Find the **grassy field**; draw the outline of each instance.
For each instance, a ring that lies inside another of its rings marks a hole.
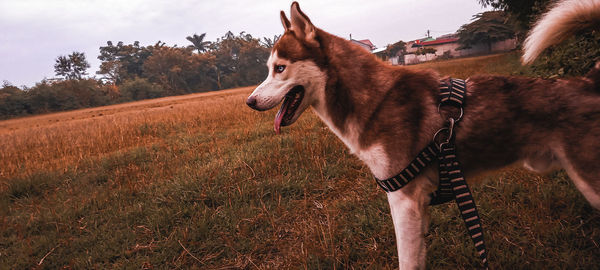
[[[0,269],[112,269],[116,268],[137,269],[298,269],[394,269],[397,259],[393,227],[384,193],[376,186],[367,168],[349,153],[339,140],[309,110],[293,126],[285,128],[279,137],[273,133],[272,124],[275,111],[256,113],[245,106],[244,100],[251,91],[252,87],[167,98],[4,121],[0,124]],[[592,209],[562,171],[549,176],[534,175],[521,170],[505,170],[472,187],[480,209],[493,269],[600,269],[600,212]],[[428,269],[472,269],[480,265],[454,204],[433,207],[430,232],[426,237],[428,245]],[[416,65],[409,68],[433,68],[444,74],[463,78],[478,73],[514,74],[522,72],[515,53]]]

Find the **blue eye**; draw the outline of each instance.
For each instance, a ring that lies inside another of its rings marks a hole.
[[[280,73],[281,73],[285,70],[286,66],[284,65],[276,65],[275,68],[275,72]]]

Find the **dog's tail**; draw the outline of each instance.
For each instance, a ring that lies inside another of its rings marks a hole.
[[[600,29],[600,0],[565,0],[559,2],[555,5],[545,14],[541,18],[530,32],[523,46],[524,53],[522,57],[523,64],[528,64],[534,61],[544,49],[552,45],[557,44],[575,33],[585,30],[589,30]]]

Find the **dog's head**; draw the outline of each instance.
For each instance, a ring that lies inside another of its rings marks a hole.
[[[268,110],[282,103],[280,108],[275,118],[274,129],[279,134],[280,127],[290,125],[295,122],[302,113],[310,106],[314,106],[323,95],[325,86],[326,76],[322,68],[322,45],[318,34],[318,30],[301,10],[297,2],[293,2],[291,8],[291,22],[281,10],[281,19],[285,32],[274,46],[267,62],[269,72],[267,77],[253,92],[247,99],[247,105],[258,111]]]

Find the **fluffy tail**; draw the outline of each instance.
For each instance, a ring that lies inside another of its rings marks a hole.
[[[535,26],[530,32],[523,46],[524,53],[522,58],[523,64],[528,64],[534,61],[544,49],[560,42],[577,32],[589,29],[600,29],[600,0],[565,0],[559,2],[555,5],[537,22]]]

